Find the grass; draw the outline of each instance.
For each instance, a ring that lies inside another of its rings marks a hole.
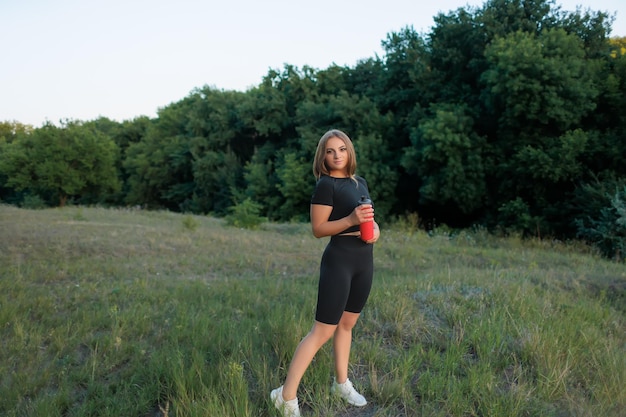
[[[219,219],[160,212],[71,207],[63,209],[27,210],[0,205],[0,416],[118,416],[155,417],[188,416],[277,416],[269,401],[269,391],[281,383],[295,347],[311,326],[314,312],[319,258],[327,240],[312,238],[308,224],[268,224],[254,232],[228,227]],[[375,250],[376,274],[372,294],[354,334],[350,377],[370,402],[360,410],[328,397],[333,367],[330,346],[324,346],[305,375],[299,394],[304,416],[620,416],[626,406],[626,266],[601,259],[583,246],[538,240],[498,239],[480,231],[455,235],[425,233],[399,225],[385,229]]]

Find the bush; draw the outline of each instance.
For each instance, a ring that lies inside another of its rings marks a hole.
[[[20,205],[22,208],[31,209],[42,209],[47,207],[46,203],[40,196],[31,194],[26,194],[23,199]]]
[[[190,215],[185,215],[182,220],[182,224],[184,229],[192,232],[196,230],[199,224],[197,220],[192,216]]]
[[[498,210],[499,224],[502,225],[506,233],[515,235],[520,233],[525,237],[534,235],[540,230],[543,223],[542,218],[531,214],[531,210],[527,202],[518,196],[516,199],[503,204]]]
[[[590,215],[585,218],[577,219],[576,221],[578,237],[584,239],[597,247],[604,256],[620,261],[622,260],[626,249],[626,184],[621,189],[617,189],[613,195],[607,194],[606,198],[608,205],[598,210],[596,215]]]
[[[262,206],[249,198],[246,198],[243,202],[239,203],[229,208],[230,214],[226,216],[225,220],[228,225],[248,229],[257,229],[263,223],[268,220],[258,214],[261,212]]]

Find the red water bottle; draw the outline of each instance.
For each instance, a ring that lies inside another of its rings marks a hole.
[[[360,232],[361,236],[360,236],[363,241],[367,241],[374,238],[374,227],[373,216],[371,219],[360,224]],[[359,205],[368,204],[372,204],[371,200],[365,196],[361,196],[361,198],[358,203]]]

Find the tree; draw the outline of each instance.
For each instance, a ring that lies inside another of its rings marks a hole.
[[[338,128],[347,133],[353,141],[357,154],[357,174],[366,178],[372,197],[375,201],[377,214],[382,218],[390,212],[397,202],[396,190],[398,178],[399,155],[390,148],[394,143],[395,137],[390,133],[391,117],[381,115],[374,102],[365,96],[352,95],[345,91],[340,91],[335,94],[317,97],[317,101],[309,100],[302,103],[298,109],[297,118],[301,144],[299,155],[308,162],[309,173],[315,149],[320,137],[327,129]]]
[[[398,117],[404,117],[420,99],[423,90],[421,85],[430,63],[430,55],[423,38],[411,27],[406,27],[398,32],[388,34],[386,39],[382,43],[385,54],[383,59],[385,70],[381,72],[384,96],[374,98],[383,114],[390,111]]]
[[[556,1],[552,0],[491,0],[486,2],[478,15],[478,21],[483,27],[488,39],[492,39],[506,36],[511,33],[519,32],[536,35],[543,30],[553,28],[558,24],[559,18],[557,14],[559,8],[553,7]]]
[[[165,208],[179,210],[184,202],[191,199],[193,194],[193,179],[191,163],[191,155],[188,139],[181,135],[169,136],[155,127],[151,127],[142,141],[132,144],[128,147],[123,165],[124,169],[128,174],[128,191],[125,202],[132,205],[139,205],[151,208]]]
[[[528,207],[530,215],[537,218],[544,227],[543,232],[554,233],[554,223],[546,231],[544,226],[550,224],[552,219],[560,220],[559,211],[583,173],[581,161],[587,151],[588,134],[578,128],[586,117],[594,111],[599,93],[593,70],[598,67],[587,59],[580,39],[562,29],[548,29],[539,33],[517,32],[496,38],[484,51],[489,67],[484,73],[481,80],[484,86],[483,97],[487,112],[497,123],[497,128],[489,143],[496,159],[488,179],[498,185],[492,190],[492,205],[496,207],[521,199]],[[502,216],[499,221],[507,221]]]
[[[280,209],[282,205],[283,198],[277,187],[278,179],[274,168],[276,149],[273,144],[268,142],[259,148],[250,161],[245,165],[244,170],[245,189],[243,192],[244,196],[241,200],[248,198],[258,203],[260,206],[261,213],[271,220],[277,220],[280,216]]]
[[[0,122],[0,160],[2,159],[2,155],[9,152],[7,144],[11,143],[16,140],[17,137],[32,133],[33,127],[29,125],[25,125],[14,121],[13,122],[8,121],[4,122]],[[19,202],[22,198],[21,194],[15,191],[14,188],[7,186],[8,176],[0,170],[0,201],[3,201],[11,203]]]
[[[491,67],[481,76],[485,87],[484,96],[487,100],[487,107],[498,116],[501,133],[506,133],[508,137],[521,135],[536,137],[559,134],[575,126],[588,114],[595,109],[595,99],[598,93],[579,39],[561,29],[543,31],[539,36],[523,32],[517,32],[494,40],[484,52]]]
[[[27,125],[14,121],[5,121],[0,123],[0,140],[4,139],[5,142],[10,143],[14,141],[17,136],[32,133],[34,127]]]
[[[313,177],[310,162],[298,157],[293,153],[286,153],[283,158],[278,161],[277,174],[278,182],[277,187],[284,198],[280,211],[280,216],[281,220],[296,220],[303,221],[309,218],[309,206],[314,187]]]
[[[284,95],[277,89],[269,85],[265,84],[251,90],[237,103],[237,112],[239,117],[243,123],[253,129],[256,135],[266,139],[276,135],[280,135],[289,120],[287,116],[286,99]]]
[[[238,160],[237,155],[230,151],[207,151],[202,156],[195,159],[193,163],[193,176],[195,184],[193,199],[193,211],[204,213],[212,213],[216,215],[224,215],[228,212],[228,208],[236,203],[234,196],[236,190],[242,187],[241,182],[242,182],[243,170]]]
[[[195,93],[179,101],[159,110],[157,119],[152,123],[148,125],[143,136],[139,142],[129,143],[124,156],[123,168],[128,176],[128,192],[125,200],[126,204],[140,205],[152,208],[165,208],[175,210],[179,210],[189,205],[193,196],[194,186],[192,167],[193,152],[191,137],[189,130],[191,110],[197,98]]]
[[[280,108],[280,115],[285,117],[283,122],[281,135],[275,135],[282,146],[289,145],[286,141],[297,136],[294,121],[297,109],[302,102],[311,97],[315,87],[315,81],[316,71],[307,65],[300,69],[292,65],[285,65],[283,71],[270,70],[267,75],[263,78],[262,86],[273,88],[282,95],[281,104],[284,103],[284,109]]]
[[[48,123],[40,128],[34,129],[32,133],[20,136],[4,147],[0,164],[0,170],[8,176],[7,185],[18,190],[28,190],[37,195],[44,196],[48,194],[54,195],[57,199],[59,206],[64,206],[70,197],[79,197],[86,194],[99,195],[118,190],[119,184],[115,167],[117,148],[113,141],[96,131],[76,122],[67,122],[64,126],[58,127]]]
[[[581,216],[575,220],[577,227],[577,237],[581,238],[593,244],[607,257],[612,258],[618,261],[622,261],[626,253],[626,184],[615,188],[612,192],[600,191],[603,188],[601,183],[600,188],[584,187],[583,193],[596,198],[596,200],[604,199],[606,201],[599,210],[590,213],[586,216]]]
[[[489,39],[485,32],[485,27],[481,25],[476,10],[471,8],[459,8],[454,12],[447,14],[438,14],[434,19],[436,24],[429,35],[427,45],[429,53],[429,76],[431,80],[427,85],[427,96],[432,99],[420,102],[425,108],[433,102],[441,102],[450,103],[457,102],[464,103],[468,110],[478,112],[477,100],[479,95],[478,81],[481,73],[484,69],[484,58],[483,51]]]
[[[399,175],[397,161],[397,156],[389,149],[384,137],[380,133],[374,132],[369,133],[359,133],[354,139],[354,144],[358,159],[357,174],[366,179],[379,223],[383,224],[396,207],[398,203],[399,199],[396,193]]]
[[[403,166],[410,172],[416,172],[423,180],[419,190],[421,204],[431,208],[430,212],[437,212],[432,208],[451,207],[456,216],[471,214],[482,208],[487,196],[486,173],[488,165],[485,160],[488,153],[486,140],[473,132],[473,119],[467,115],[466,109],[463,105],[433,105],[432,116],[426,120],[413,130],[412,137],[413,146],[406,148],[403,159]]]

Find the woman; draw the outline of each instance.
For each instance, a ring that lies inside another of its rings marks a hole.
[[[373,220],[374,212],[371,204],[358,204],[362,196],[370,197],[365,180],[356,175],[356,155],[350,138],[343,131],[331,130],[323,135],[318,144],[312,169],[318,181],[311,200],[310,213],[313,235],[318,238],[331,236],[321,260],[316,315],[312,329],[299,344],[290,365],[284,385],[272,391],[270,396],[272,401],[285,417],[300,417],[297,395],[297,390],[304,373],[320,348],[332,337],[336,376],[330,391],[356,406],[365,406],[367,402],[363,396],[356,391],[348,378],[348,366],[352,337],[352,331],[368,298],[373,278],[373,244],[378,240],[380,233],[378,225],[374,221],[374,237],[366,242],[360,239],[359,224]]]

